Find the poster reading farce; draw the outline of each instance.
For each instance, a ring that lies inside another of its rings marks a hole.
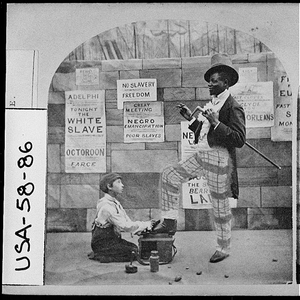
[[[84,91],[76,90],[78,91],[69,91],[65,92],[66,107],[65,122],[65,171],[68,173],[85,173],[106,172],[106,131],[105,108],[105,99],[103,90],[91,91],[84,90]]]
[[[164,123],[163,102],[149,101],[151,102],[137,101],[132,102],[124,102],[124,143],[141,142],[164,142]]]

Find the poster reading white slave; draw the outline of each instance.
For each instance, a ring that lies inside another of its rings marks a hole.
[[[274,117],[273,94],[273,82],[269,82],[264,82],[238,83],[231,87],[230,91],[233,97],[241,104],[244,109],[246,116],[246,128],[255,127],[270,127],[274,125]]]
[[[155,78],[151,78],[149,79],[135,79],[121,80],[117,80],[117,109],[123,109],[123,102],[128,101],[157,101],[157,83]]]
[[[201,176],[182,184],[182,200],[183,208],[190,209],[205,209],[211,207],[211,198],[209,190],[206,179]],[[198,151],[194,144],[194,133],[188,128],[189,122],[185,121],[181,121],[181,159],[184,160],[189,156]]]
[[[271,141],[292,141],[292,92],[289,80],[289,78],[284,74],[278,78],[278,94],[275,100],[275,123],[271,130]]]
[[[85,173],[106,172],[106,131],[105,108],[104,90],[90,91],[78,91],[69,91],[65,92],[66,107],[65,124],[65,171],[68,173]]]
[[[163,102],[149,101],[151,102],[137,101],[132,102],[124,102],[124,143],[143,142],[164,142],[164,123]]]

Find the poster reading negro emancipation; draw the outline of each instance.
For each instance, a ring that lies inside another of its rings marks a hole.
[[[151,102],[137,101],[132,102],[124,102],[124,143],[141,142],[164,142],[164,121],[163,106],[163,102],[149,101]]]
[[[94,91],[82,91],[79,90],[75,91],[69,91],[65,92],[66,107],[65,126],[65,171],[68,173],[83,173],[106,172],[106,131],[105,108],[105,104],[104,91],[100,90]]]

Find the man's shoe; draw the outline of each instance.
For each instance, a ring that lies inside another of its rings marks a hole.
[[[212,263],[216,263],[219,262],[223,260],[229,256],[229,254],[224,253],[220,251],[216,250],[216,251],[210,259],[211,264]]]
[[[169,235],[173,235],[176,233],[177,229],[177,220],[175,219],[167,219],[165,218],[162,223],[161,221],[157,226],[153,228],[151,233],[168,233]]]

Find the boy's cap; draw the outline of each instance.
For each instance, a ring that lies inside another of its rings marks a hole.
[[[111,173],[104,175],[101,180],[100,183],[100,189],[105,192],[107,190],[107,186],[108,184],[112,184],[115,180],[120,179],[121,179],[121,175],[120,175],[117,173]]]

